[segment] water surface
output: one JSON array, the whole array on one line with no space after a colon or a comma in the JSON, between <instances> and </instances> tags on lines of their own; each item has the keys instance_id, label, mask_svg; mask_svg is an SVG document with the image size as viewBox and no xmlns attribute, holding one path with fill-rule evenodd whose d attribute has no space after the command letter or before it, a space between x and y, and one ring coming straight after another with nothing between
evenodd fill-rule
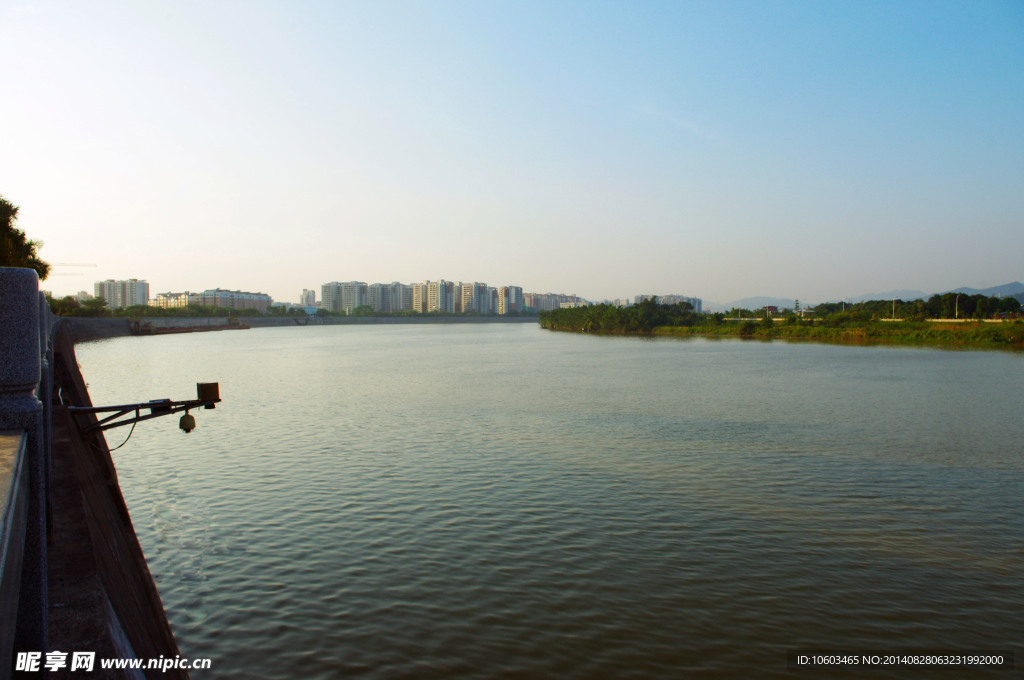
<instances>
[{"instance_id":1,"label":"water surface","mask_svg":"<svg viewBox=\"0 0 1024 680\"><path fill-rule=\"evenodd\" d=\"M77 353L95 404L192 396L196 381L220 381L223 405L195 413L199 428L185 436L171 418L140 424L126 446L114 453L121 486L184 655L213 658L213 668L195 678L790 677L785 654L790 649L1013 649L1024 636L1024 466L1020 387L1024 357L1011 353L710 340L608 338L546 332L531 324L287 328L121 339L80 345ZM125 427L107 433L112 448L128 434ZM872 671L867 677L908 677L905 671Z\"/></svg>"}]
</instances>

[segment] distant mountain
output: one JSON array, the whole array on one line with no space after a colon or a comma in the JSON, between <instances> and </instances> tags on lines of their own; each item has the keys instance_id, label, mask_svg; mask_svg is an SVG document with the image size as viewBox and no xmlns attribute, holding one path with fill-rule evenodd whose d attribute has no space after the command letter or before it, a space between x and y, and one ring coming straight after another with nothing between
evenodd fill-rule
<instances>
[{"instance_id":1,"label":"distant mountain","mask_svg":"<svg viewBox=\"0 0 1024 680\"><path fill-rule=\"evenodd\" d=\"M703 309L709 312L725 312L731 309L736 308L754 310L761 309L766 306L774 306L780 309L786 308L793 309L795 304L795 300L790 298L756 297L750 297L727 303L722 303L704 302Z\"/></svg>"},{"instance_id":2,"label":"distant mountain","mask_svg":"<svg viewBox=\"0 0 1024 680\"><path fill-rule=\"evenodd\" d=\"M984 295L988 297L1015 297L1024 294L1024 283L1018 282L1015 282L984 289L976 289L967 287L963 287L949 291L948 292L965 294L970 295Z\"/></svg>"},{"instance_id":3,"label":"distant mountain","mask_svg":"<svg viewBox=\"0 0 1024 680\"><path fill-rule=\"evenodd\" d=\"M1024 297L1024 284L1015 282L984 289L978 289L967 287L962 287L954 290L937 293L927 293L917 290L898 290L867 294L845 299L849 302L861 302L871 300L891 300L895 299L909 301L920 299L926 300L935 294L943 294L947 292L958 293L969 295L983 295L989 297L1014 297L1020 300ZM842 300L833 300L837 302Z\"/></svg>"},{"instance_id":4,"label":"distant mountain","mask_svg":"<svg viewBox=\"0 0 1024 680\"><path fill-rule=\"evenodd\" d=\"M727 303L704 302L703 309L708 312L725 312L734 308L757 310L769 305L784 309L794 309L795 299L766 297L749 297ZM1014 282L984 289L964 287L949 291L942 291L969 295L982 295L990 297L1013 297L1024 303L1024 283ZM899 300L910 301L919 299L926 300L934 294L916 290L894 290L884 292L872 293L844 299L852 303L873 300ZM806 300L801 303L803 307L813 307L815 303ZM829 301L842 301L838 299Z\"/></svg>"},{"instance_id":5,"label":"distant mountain","mask_svg":"<svg viewBox=\"0 0 1024 680\"><path fill-rule=\"evenodd\" d=\"M920 299L926 299L930 296L922 291L914 290L895 290L890 291L863 295L849 299L850 302L861 302L871 300L899 300L910 301Z\"/></svg>"}]
</instances>

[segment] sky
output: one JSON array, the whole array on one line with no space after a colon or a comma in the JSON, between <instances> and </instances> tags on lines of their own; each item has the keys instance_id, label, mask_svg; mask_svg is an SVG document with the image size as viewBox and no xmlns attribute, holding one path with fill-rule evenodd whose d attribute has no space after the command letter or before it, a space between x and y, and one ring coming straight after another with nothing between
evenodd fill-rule
<instances>
[{"instance_id":1,"label":"sky","mask_svg":"<svg viewBox=\"0 0 1024 680\"><path fill-rule=\"evenodd\" d=\"M18 227L44 244L39 254L56 267L42 287L60 295L92 290L95 280L137 278L149 281L151 294L218 287L268 293L276 300L297 302L301 290L332 281L405 282L444 279L608 299L676 293L719 303L757 295L818 302L901 288L933 292L964 286L982 288L1024 279L1024 4L1021 0L911 1L704 1L410 0L339 1L179 0L165 2L2 0L0 9L0 194L20 208Z\"/></svg>"}]
</instances>

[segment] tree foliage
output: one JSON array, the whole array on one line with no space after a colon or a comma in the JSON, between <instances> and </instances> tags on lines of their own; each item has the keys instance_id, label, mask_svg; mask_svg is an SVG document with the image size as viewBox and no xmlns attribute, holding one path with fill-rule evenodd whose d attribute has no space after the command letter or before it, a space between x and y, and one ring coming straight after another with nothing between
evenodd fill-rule
<instances>
[{"instance_id":1,"label":"tree foliage","mask_svg":"<svg viewBox=\"0 0 1024 680\"><path fill-rule=\"evenodd\" d=\"M692 326L698 323L700 316L694 312L691 304L683 302L670 305L662 305L651 299L647 299L637 304L627 307L621 307L605 304L545 311L540 312L540 323L542 327L560 330L613 333L649 333L654 328L660 326Z\"/></svg>"},{"instance_id":2,"label":"tree foliage","mask_svg":"<svg viewBox=\"0 0 1024 680\"><path fill-rule=\"evenodd\" d=\"M928 319L987 319L1019 314L1021 307L1020 301L1013 297L987 297L979 294L975 295L945 293L931 296L928 300L872 300L849 304L841 302L821 303L815 309L815 315L820 319L825 319L834 325L852 321L866 321L893 318L917 321Z\"/></svg>"},{"instance_id":3,"label":"tree foliage","mask_svg":"<svg viewBox=\"0 0 1024 680\"><path fill-rule=\"evenodd\" d=\"M56 299L48 295L47 300L52 312L59 316L102 317L174 317L179 318L202 317L227 317L244 315L245 312L252 312L252 316L260 316L255 310L238 310L222 307L191 305L174 308L167 308L145 305L135 305L125 308L107 308L105 299L101 297L92 298L81 302L72 296Z\"/></svg>"},{"instance_id":4,"label":"tree foliage","mask_svg":"<svg viewBox=\"0 0 1024 680\"><path fill-rule=\"evenodd\" d=\"M24 232L17 228L15 224L19 208L0 195L0 266L9 267L30 268L35 270L40 280L45 280L50 272L50 265L38 257L36 250L42 246L42 242L29 240Z\"/></svg>"}]
</instances>

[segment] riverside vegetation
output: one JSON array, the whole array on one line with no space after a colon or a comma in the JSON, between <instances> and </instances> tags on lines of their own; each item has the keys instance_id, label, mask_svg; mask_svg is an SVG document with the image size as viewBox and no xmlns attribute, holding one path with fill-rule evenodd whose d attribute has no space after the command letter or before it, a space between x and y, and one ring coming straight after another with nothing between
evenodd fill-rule
<instances>
[{"instance_id":1,"label":"riverside vegetation","mask_svg":"<svg viewBox=\"0 0 1024 680\"><path fill-rule=\"evenodd\" d=\"M618 307L604 304L540 312L540 324L544 329L596 333L665 336L731 336L766 339L801 339L841 342L917 343L1000 347L1024 349L1024 322L1020 317L1020 302L1013 298L987 298L980 296L945 294L934 296L927 301L869 301L848 305L841 303L824 303L816 308L814 316L801 317L788 310L771 317L766 311L734 309L727 313L697 314L687 302L664 306L650 299L629 307ZM992 318L1002 319L1002 323L985 323ZM955 314L967 322L956 323Z\"/></svg>"}]
</instances>

